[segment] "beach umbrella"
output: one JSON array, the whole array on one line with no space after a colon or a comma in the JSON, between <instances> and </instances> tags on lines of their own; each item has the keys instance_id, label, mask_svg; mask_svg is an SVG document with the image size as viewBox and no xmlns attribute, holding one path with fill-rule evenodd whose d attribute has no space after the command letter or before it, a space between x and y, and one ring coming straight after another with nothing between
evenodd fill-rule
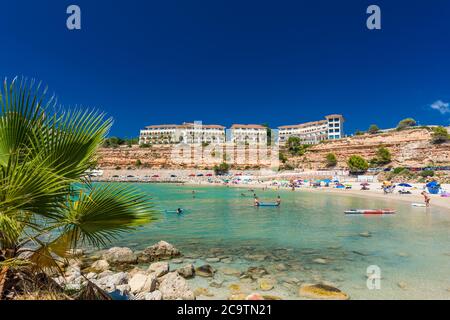
<instances>
[{"instance_id":1,"label":"beach umbrella","mask_svg":"<svg viewBox=\"0 0 450 320\"><path fill-rule=\"evenodd\" d=\"M189 177L195 177L195 174L190 174Z\"/></svg>"},{"instance_id":2,"label":"beach umbrella","mask_svg":"<svg viewBox=\"0 0 450 320\"><path fill-rule=\"evenodd\" d=\"M432 188L438 186L439 184L435 181L433 181L431 182L427 184L426 183L426 187Z\"/></svg>"},{"instance_id":3,"label":"beach umbrella","mask_svg":"<svg viewBox=\"0 0 450 320\"><path fill-rule=\"evenodd\" d=\"M363 186L369 186L370 184L366 182L364 182L359 185Z\"/></svg>"},{"instance_id":4,"label":"beach umbrella","mask_svg":"<svg viewBox=\"0 0 450 320\"><path fill-rule=\"evenodd\" d=\"M412 185L405 183L401 183L397 186L403 187L410 188L412 187Z\"/></svg>"},{"instance_id":5,"label":"beach umbrella","mask_svg":"<svg viewBox=\"0 0 450 320\"><path fill-rule=\"evenodd\" d=\"M321 180L325 183L329 183L333 182L329 179L328 179Z\"/></svg>"}]
</instances>

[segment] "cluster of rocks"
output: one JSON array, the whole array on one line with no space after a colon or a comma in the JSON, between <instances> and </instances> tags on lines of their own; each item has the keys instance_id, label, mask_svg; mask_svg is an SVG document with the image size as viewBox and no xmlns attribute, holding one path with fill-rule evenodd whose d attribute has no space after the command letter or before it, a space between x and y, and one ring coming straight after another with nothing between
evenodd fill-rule
<instances>
[{"instance_id":1,"label":"cluster of rocks","mask_svg":"<svg viewBox=\"0 0 450 320\"><path fill-rule=\"evenodd\" d=\"M126 247L115 247L103 252L99 256L91 257L82 261L79 254L66 266L64 276L59 276L53 279L68 290L80 290L90 281L108 293L115 292L129 299L136 300L193 300L200 296L209 297L214 296L210 289L223 287L225 278L236 278L240 283L233 283L228 286L230 300L274 300L282 298L272 294L266 294L281 286L290 291L296 292L301 297L312 299L349 299L347 295L331 285L325 285L318 279L318 283L310 285L303 285L299 279L284 276L287 269L292 267L280 262L270 265L268 270L265 266L252 266L243 271L229 267L225 265L234 259L230 256L225 254L221 248L213 248L206 252L205 264L195 267L193 263L197 257L195 253L181 257L180 251L172 245L164 241L161 241L147 248L141 252L137 253ZM190 288L187 280L197 276L208 279L209 288ZM261 263L267 259L267 255L256 253L244 255L247 260ZM211 264L221 262L221 266L216 270ZM171 266L178 266L172 270L167 260L171 260ZM263 293L251 293L254 289ZM275 272L276 278L269 273ZM279 254L286 254L279 249ZM140 266L149 265L144 269Z\"/></svg>"},{"instance_id":2,"label":"cluster of rocks","mask_svg":"<svg viewBox=\"0 0 450 320\"><path fill-rule=\"evenodd\" d=\"M117 292L131 300L173 300L177 299L192 300L196 298L185 279L193 276L195 272L193 265L187 265L173 271L170 270L169 263L161 260L169 259L180 255L180 251L166 241L161 241L138 254L134 253L130 248L122 247L115 247L103 252L100 259L87 266L83 266L82 260L72 259L66 268L64 276L55 277L55 281L69 290L79 290L90 281L106 292ZM131 266L140 262L152 262L146 270ZM115 272L111 270L123 268L133 268L127 272L123 271Z\"/></svg>"}]
</instances>

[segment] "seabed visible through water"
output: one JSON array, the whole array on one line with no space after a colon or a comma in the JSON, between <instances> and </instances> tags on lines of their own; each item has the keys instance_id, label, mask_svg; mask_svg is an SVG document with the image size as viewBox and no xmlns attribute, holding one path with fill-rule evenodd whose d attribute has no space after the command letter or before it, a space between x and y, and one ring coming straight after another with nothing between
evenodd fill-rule
<instances>
[{"instance_id":1,"label":"seabed visible through water","mask_svg":"<svg viewBox=\"0 0 450 320\"><path fill-rule=\"evenodd\" d=\"M177 247L182 253L182 257L169 261L172 270L191 262L197 267L203 264L209 264L217 270L214 278L196 277L188 282L194 288L207 288L206 293L198 299L226 299L235 292L251 293L255 292L285 299L302 299L298 295L298 287L303 284L325 283L336 287L349 294L351 299L450 299L450 212L440 208L412 208L410 204L391 200L363 198L310 192L268 191L255 190L260 199L271 201L281 194L282 204L280 208L253 208L252 192L238 188L214 187L196 187L195 199L192 194L193 188L173 185L139 184L139 188L149 193L154 200L159 220L121 239L113 245L127 246L135 250L141 250L161 240L169 242ZM390 216L345 216L344 211L353 208L395 208L398 214ZM381 269L381 287L377 290L369 290L367 286L367 268L374 265ZM241 277L252 267L264 268L265 272ZM186 209L184 215L163 212L178 208ZM270 283L268 291L261 291L260 282Z\"/></svg>"}]
</instances>

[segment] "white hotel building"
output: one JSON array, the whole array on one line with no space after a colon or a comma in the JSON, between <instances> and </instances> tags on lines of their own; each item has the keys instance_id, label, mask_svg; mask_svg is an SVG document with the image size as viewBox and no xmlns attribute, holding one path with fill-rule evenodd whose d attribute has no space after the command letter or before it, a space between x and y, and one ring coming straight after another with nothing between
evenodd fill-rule
<instances>
[{"instance_id":1,"label":"white hotel building","mask_svg":"<svg viewBox=\"0 0 450 320\"><path fill-rule=\"evenodd\" d=\"M200 122L194 123L184 123L180 125L173 124L148 126L140 132L139 144L167 144L184 143L188 144L215 143L224 143L228 141L240 144L267 144L267 128L261 125L253 124L234 124L229 131L229 137L226 136L225 127L220 125L204 125ZM339 139L344 136L344 131L343 124L345 120L342 115L335 114L326 116L324 120L305 123L296 125L282 126L278 128L278 140L280 144L286 143L289 138L294 136L300 138L304 144L316 144L321 141Z\"/></svg>"},{"instance_id":2,"label":"white hotel building","mask_svg":"<svg viewBox=\"0 0 450 320\"><path fill-rule=\"evenodd\" d=\"M235 143L242 144L267 144L267 128L261 125L251 124L234 124L231 128L231 141Z\"/></svg>"},{"instance_id":3,"label":"white hotel building","mask_svg":"<svg viewBox=\"0 0 450 320\"><path fill-rule=\"evenodd\" d=\"M344 136L343 124L345 120L342 115L334 114L325 117L325 120L310 122L296 125L284 126L279 127L279 143L285 143L291 137L297 137L301 139L304 144L316 144L321 141L339 139Z\"/></svg>"},{"instance_id":4,"label":"white hotel building","mask_svg":"<svg viewBox=\"0 0 450 320\"><path fill-rule=\"evenodd\" d=\"M173 124L165 125L157 125L149 126L140 132L139 144L165 144L184 143L188 144L215 143L225 143L225 127L218 125L204 125L200 123L184 123L180 125Z\"/></svg>"}]
</instances>

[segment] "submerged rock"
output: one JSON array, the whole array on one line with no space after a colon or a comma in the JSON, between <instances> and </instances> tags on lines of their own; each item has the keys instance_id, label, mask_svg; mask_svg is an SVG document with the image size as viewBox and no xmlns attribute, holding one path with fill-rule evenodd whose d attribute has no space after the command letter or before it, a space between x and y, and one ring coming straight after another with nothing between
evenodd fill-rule
<instances>
[{"instance_id":1,"label":"submerged rock","mask_svg":"<svg viewBox=\"0 0 450 320\"><path fill-rule=\"evenodd\" d=\"M268 291L273 289L276 283L276 281L272 279L263 278L259 278L261 279L258 279L258 284L260 289L264 291Z\"/></svg>"},{"instance_id":2,"label":"submerged rock","mask_svg":"<svg viewBox=\"0 0 450 320\"><path fill-rule=\"evenodd\" d=\"M171 258L176 257L180 255L180 251L168 242L164 241L159 241L159 242L147 248L140 254L139 261L146 262L171 259Z\"/></svg>"},{"instance_id":3,"label":"submerged rock","mask_svg":"<svg viewBox=\"0 0 450 320\"><path fill-rule=\"evenodd\" d=\"M319 299L342 300L348 300L349 296L337 288L323 284L316 284L312 285L305 285L299 288L299 296L312 299Z\"/></svg>"},{"instance_id":4,"label":"submerged rock","mask_svg":"<svg viewBox=\"0 0 450 320\"><path fill-rule=\"evenodd\" d=\"M365 232L359 233L359 236L364 237L371 237L372 236L370 232L366 231L368 232Z\"/></svg>"},{"instance_id":5,"label":"submerged rock","mask_svg":"<svg viewBox=\"0 0 450 320\"><path fill-rule=\"evenodd\" d=\"M159 290L161 292L163 300L175 300L179 299L186 300L195 300L195 295L190 289L185 279L183 278L175 272L170 272L164 276L160 279Z\"/></svg>"},{"instance_id":6,"label":"submerged rock","mask_svg":"<svg viewBox=\"0 0 450 320\"><path fill-rule=\"evenodd\" d=\"M263 267L249 267L245 273L244 274L245 277L249 277L255 280L265 275L269 274L267 270Z\"/></svg>"},{"instance_id":7,"label":"submerged rock","mask_svg":"<svg viewBox=\"0 0 450 320\"><path fill-rule=\"evenodd\" d=\"M314 259L313 262L319 264L326 264L328 263L326 259L320 258L316 259Z\"/></svg>"},{"instance_id":8,"label":"submerged rock","mask_svg":"<svg viewBox=\"0 0 450 320\"><path fill-rule=\"evenodd\" d=\"M213 277L215 272L215 269L211 266L208 264L206 264L196 268L195 271L196 275L204 277Z\"/></svg>"},{"instance_id":9,"label":"submerged rock","mask_svg":"<svg viewBox=\"0 0 450 320\"><path fill-rule=\"evenodd\" d=\"M237 269L224 267L218 270L222 272L222 273L226 275L239 277L241 275L241 271Z\"/></svg>"},{"instance_id":10,"label":"submerged rock","mask_svg":"<svg viewBox=\"0 0 450 320\"><path fill-rule=\"evenodd\" d=\"M407 288L407 284L406 283L401 281L402 282L397 283L397 286L402 289L406 289Z\"/></svg>"},{"instance_id":11,"label":"submerged rock","mask_svg":"<svg viewBox=\"0 0 450 320\"><path fill-rule=\"evenodd\" d=\"M220 262L220 258L214 257L210 257L212 258L206 258L205 261L211 263L213 263Z\"/></svg>"},{"instance_id":12,"label":"submerged rock","mask_svg":"<svg viewBox=\"0 0 450 320\"><path fill-rule=\"evenodd\" d=\"M195 276L195 269L193 264L189 264L185 266L178 269L177 268L177 273L184 278L187 279L191 278Z\"/></svg>"},{"instance_id":13,"label":"submerged rock","mask_svg":"<svg viewBox=\"0 0 450 320\"><path fill-rule=\"evenodd\" d=\"M223 280L214 280L210 282L209 285L210 286L216 288L221 288L224 282Z\"/></svg>"},{"instance_id":14,"label":"submerged rock","mask_svg":"<svg viewBox=\"0 0 450 320\"><path fill-rule=\"evenodd\" d=\"M286 265L282 263L278 263L280 264L277 264L274 266L275 270L280 271L286 271L288 269Z\"/></svg>"},{"instance_id":15,"label":"submerged rock","mask_svg":"<svg viewBox=\"0 0 450 320\"><path fill-rule=\"evenodd\" d=\"M133 264L137 262L137 258L136 256L130 248L124 247L113 247L106 251L102 256L104 260L111 264Z\"/></svg>"},{"instance_id":16,"label":"submerged rock","mask_svg":"<svg viewBox=\"0 0 450 320\"><path fill-rule=\"evenodd\" d=\"M230 291L235 292L233 293L237 293L241 292L241 288L239 284L230 284L228 287Z\"/></svg>"},{"instance_id":17,"label":"submerged rock","mask_svg":"<svg viewBox=\"0 0 450 320\"><path fill-rule=\"evenodd\" d=\"M204 296L211 297L215 295L212 293L206 288L199 287L194 290L194 293L195 297L202 296Z\"/></svg>"}]
</instances>

